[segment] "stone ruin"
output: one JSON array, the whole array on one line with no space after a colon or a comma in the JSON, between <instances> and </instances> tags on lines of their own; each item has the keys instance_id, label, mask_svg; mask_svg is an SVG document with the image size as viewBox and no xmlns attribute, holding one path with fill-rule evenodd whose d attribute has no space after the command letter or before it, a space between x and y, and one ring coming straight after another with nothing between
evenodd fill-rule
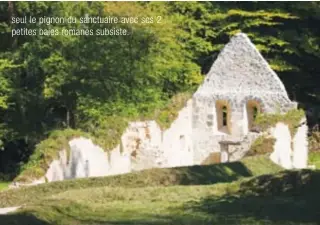
<instances>
[{"instance_id":1,"label":"stone ruin","mask_svg":"<svg viewBox=\"0 0 320 225\"><path fill-rule=\"evenodd\" d=\"M290 101L283 84L279 78L245 34L241 33L233 37L229 43L225 46L212 66L203 83L198 89L193 98L193 148L195 155L195 163L200 164L207 153L213 150L213 154L222 155L211 158L218 157L217 161L223 162L242 158L258 134L254 132L253 122L254 118L258 112L269 113L275 113L278 111L285 113L289 110L297 107L296 103Z\"/></svg>"},{"instance_id":2,"label":"stone ruin","mask_svg":"<svg viewBox=\"0 0 320 225\"><path fill-rule=\"evenodd\" d=\"M120 143L115 149L105 151L101 148L93 144L91 140L83 138L77 138L70 141L70 156L67 160L65 149L61 149L58 158L52 162L45 176L34 183L38 183L83 177L103 176L126 173L151 168L199 165L235 161L244 157L252 144L262 133L253 126L253 120L258 112L269 113L284 112L297 107L296 103L290 101L283 84L279 78L245 34L241 33L234 36L231 40L223 49L215 61L202 84L187 103L169 129L163 131L155 121L131 122L121 138ZM279 122L269 133L275 140L271 160L285 168L303 168L307 167L308 150L307 145L307 126L303 125L299 127L295 136L291 137L288 125Z\"/></svg>"}]
</instances>

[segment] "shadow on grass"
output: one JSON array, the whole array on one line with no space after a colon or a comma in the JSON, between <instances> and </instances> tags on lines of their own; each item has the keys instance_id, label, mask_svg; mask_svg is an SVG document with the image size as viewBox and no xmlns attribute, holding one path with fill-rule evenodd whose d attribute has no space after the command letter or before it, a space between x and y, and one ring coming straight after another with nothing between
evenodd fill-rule
<instances>
[{"instance_id":1,"label":"shadow on grass","mask_svg":"<svg viewBox=\"0 0 320 225\"><path fill-rule=\"evenodd\" d=\"M40 225L49 225L51 224L47 222L40 219L39 219L33 215L28 213L16 213L14 214L0 215L0 225Z\"/></svg>"},{"instance_id":2,"label":"shadow on grass","mask_svg":"<svg viewBox=\"0 0 320 225\"><path fill-rule=\"evenodd\" d=\"M186 204L184 209L193 212L204 213L207 215L214 215L218 221L222 220L230 224L247 224L239 221L250 220L264 222L261 224L320 224L320 171L301 170L299 171L287 171L279 173L275 175L265 175L254 178L248 181L244 181L241 185L240 191L237 194L220 197L211 196L201 200L200 202Z\"/></svg>"},{"instance_id":3,"label":"shadow on grass","mask_svg":"<svg viewBox=\"0 0 320 225\"><path fill-rule=\"evenodd\" d=\"M253 221L265 222L262 224L311 224L309 223L319 224L320 218L320 214L319 210L320 204L311 197L306 198L302 197L281 197L277 196L275 197L245 196L226 196L222 198L206 198L201 202L187 207L195 212L200 212L205 213L208 215L214 215L218 221L223 221L228 224L237 224L241 221L244 221L239 224L243 224L245 220L250 219Z\"/></svg>"},{"instance_id":4,"label":"shadow on grass","mask_svg":"<svg viewBox=\"0 0 320 225\"><path fill-rule=\"evenodd\" d=\"M107 208L103 209L93 208L88 204L84 203L79 203L68 200L59 200L42 203L28 209L30 213L35 212L43 218L50 218L55 222L48 223L27 214L16 214L0 216L0 224L7 224L34 225L60 224L103 225L210 225L214 224L221 225L230 225L234 224L251 225L313 225L320 224L320 171L302 170L297 171L284 171L276 174L259 176L242 182L239 191L230 195L225 195L220 197L214 196L208 196L202 199L185 203L182 207L177 205L167 206L161 209L161 205L153 205L160 208L151 208L146 211L142 211L132 208Z\"/></svg>"},{"instance_id":5,"label":"shadow on grass","mask_svg":"<svg viewBox=\"0 0 320 225\"><path fill-rule=\"evenodd\" d=\"M186 167L171 168L173 174L176 174L178 179L177 184L182 185L197 185L212 184L222 182L231 182L243 177L249 177L253 175L242 162L233 162L231 163L227 163L211 165L206 165Z\"/></svg>"},{"instance_id":6,"label":"shadow on grass","mask_svg":"<svg viewBox=\"0 0 320 225\"><path fill-rule=\"evenodd\" d=\"M320 183L320 170L313 170L304 169L300 170L283 171L275 174L268 174L259 176L243 182L240 184L242 194L248 193L252 192L261 195L266 196L273 195L298 195L298 196L311 194L315 197L319 197Z\"/></svg>"},{"instance_id":7,"label":"shadow on grass","mask_svg":"<svg viewBox=\"0 0 320 225\"><path fill-rule=\"evenodd\" d=\"M46 196L72 189L81 189L93 187L126 187L133 188L137 187L158 186L187 185L204 185L213 184L221 182L231 182L239 179L243 177L248 177L252 176L251 171L241 162L233 162L220 164L185 167L165 168L158 168L135 172L121 175L80 179L68 180L61 182L55 182L9 190L4 192L0 192L0 207L5 207L15 205L19 205L30 202L30 196L33 196L33 201L40 200Z\"/></svg>"}]
</instances>

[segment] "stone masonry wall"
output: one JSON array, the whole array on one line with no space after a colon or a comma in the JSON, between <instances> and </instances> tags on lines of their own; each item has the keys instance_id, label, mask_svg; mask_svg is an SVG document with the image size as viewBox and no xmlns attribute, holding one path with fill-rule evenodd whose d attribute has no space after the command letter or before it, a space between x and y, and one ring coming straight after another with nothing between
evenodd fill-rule
<instances>
[{"instance_id":1,"label":"stone masonry wall","mask_svg":"<svg viewBox=\"0 0 320 225\"><path fill-rule=\"evenodd\" d=\"M174 121L169 129L163 131L155 121L131 122L121 138L121 142L117 147L110 151L106 151L92 143L91 139L81 138L75 138L69 142L70 148L70 156L67 160L66 150L61 150L59 154L59 158L51 163L44 179L39 179L40 184L46 180L49 182L75 178L105 176L126 173L146 169L160 167L169 167L193 165L193 154L191 142L192 131L191 128L192 100L189 100L186 105L179 113L178 118Z\"/></svg>"},{"instance_id":2,"label":"stone masonry wall","mask_svg":"<svg viewBox=\"0 0 320 225\"><path fill-rule=\"evenodd\" d=\"M59 154L59 158L52 162L44 178L39 179L32 184L84 177L92 177L114 175L151 168L162 167L188 166L192 165L207 164L211 154L221 152L222 161L236 161L242 158L250 148L253 141L262 133L251 133L242 137L234 137L227 135L215 135L213 134L203 137L191 129L192 101L188 101L186 107L181 110L177 119L168 130L162 131L155 121L136 122L130 123L127 129L121 139L121 144L114 149L108 152L97 146L90 139L82 138L75 138L69 142L71 152L68 158L65 150L61 150ZM292 139L287 124L279 123L269 131L276 140L273 153L270 155L271 160L285 168L303 168L307 167L307 127L305 124L299 127L295 135ZM204 138L203 147L201 154L195 155L192 143L192 137ZM207 125L207 129L212 129L211 124L204 119L200 120ZM233 143L227 147L228 155L224 155L227 146L221 146L221 143L229 143ZM215 146L215 148L206 148L206 146ZM211 116L205 118L210 120Z\"/></svg>"}]
</instances>

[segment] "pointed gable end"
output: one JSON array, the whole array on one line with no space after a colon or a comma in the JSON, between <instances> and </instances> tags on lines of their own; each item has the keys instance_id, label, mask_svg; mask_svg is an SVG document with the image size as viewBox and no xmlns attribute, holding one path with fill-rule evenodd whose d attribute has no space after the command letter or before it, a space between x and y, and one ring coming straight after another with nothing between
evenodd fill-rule
<instances>
[{"instance_id":1,"label":"pointed gable end","mask_svg":"<svg viewBox=\"0 0 320 225\"><path fill-rule=\"evenodd\" d=\"M288 98L284 85L279 78L249 39L246 34L240 33L231 38L230 42L224 47L213 64L203 83L199 88L197 92L207 95L224 92L252 93L261 92L279 94Z\"/></svg>"}]
</instances>

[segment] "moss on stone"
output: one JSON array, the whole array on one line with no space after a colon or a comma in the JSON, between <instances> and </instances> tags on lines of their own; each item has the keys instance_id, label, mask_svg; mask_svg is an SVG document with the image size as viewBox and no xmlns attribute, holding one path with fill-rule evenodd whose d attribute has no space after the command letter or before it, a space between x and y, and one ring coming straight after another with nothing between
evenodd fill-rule
<instances>
[{"instance_id":1,"label":"moss on stone","mask_svg":"<svg viewBox=\"0 0 320 225\"><path fill-rule=\"evenodd\" d=\"M105 141L102 137L95 137L91 134L78 130L68 129L63 130L56 130L51 133L48 138L39 143L36 147L27 164L22 167L20 175L14 181L23 182L30 182L36 179L43 177L48 169L52 161L59 158L59 153L61 150L65 150L67 155L67 160L69 160L70 154L70 150L69 141L74 138L81 137L89 138L96 144L100 146L104 147Z\"/></svg>"},{"instance_id":2,"label":"moss on stone","mask_svg":"<svg viewBox=\"0 0 320 225\"><path fill-rule=\"evenodd\" d=\"M44 176L52 161L59 158L59 152L62 150L66 150L68 160L70 156L70 150L69 141L74 138L81 137L89 138L97 145L103 148L105 151L114 149L118 145L120 144L120 151L123 151L123 147L121 141L121 137L127 127L130 120L140 120L137 118L127 118L119 116L107 116L100 120L98 120L93 123L84 124L81 126L82 130L67 129L63 130L56 130L51 133L48 138L38 144L35 149L27 164L22 167L20 175L14 180L21 182L30 182L36 179L38 179ZM191 93L181 93L171 98L165 106L157 111L152 115L148 115L147 119L154 119L162 129L169 128L171 124L177 117L179 112L191 97ZM110 154L108 154L109 163L110 161Z\"/></svg>"},{"instance_id":3,"label":"moss on stone","mask_svg":"<svg viewBox=\"0 0 320 225\"><path fill-rule=\"evenodd\" d=\"M283 114L279 113L271 114L258 114L254 122L254 126L256 126L260 127L262 131L266 131L269 128L273 127L279 122L281 122L287 124L289 128L292 137L294 136L301 121L301 120L305 115L304 111L301 109L293 109L286 112L288 113Z\"/></svg>"},{"instance_id":4,"label":"moss on stone","mask_svg":"<svg viewBox=\"0 0 320 225\"><path fill-rule=\"evenodd\" d=\"M288 125L290 132L292 138L295 135L301 121L301 120L305 115L304 111L300 109L293 109L283 114L279 113L271 114L258 114L254 122L254 126L259 127L261 131L265 132L270 128L276 126L277 123L281 122ZM248 151L247 155L256 155L270 153L273 151L273 147L275 142L274 138L266 135L262 135L257 138L253 143Z\"/></svg>"},{"instance_id":5,"label":"moss on stone","mask_svg":"<svg viewBox=\"0 0 320 225\"><path fill-rule=\"evenodd\" d=\"M54 159L58 158L58 153L63 149L67 151L67 155L69 155L70 148L68 144L68 141L73 138L82 136L86 137L88 135L78 130L67 129L65 130L57 130L51 133L47 139L39 143L35 148L34 152L31 156L27 164L24 165L21 170L22 171L18 177L14 180L21 182L29 182L35 179L39 179L40 177L44 176L50 164Z\"/></svg>"},{"instance_id":6,"label":"moss on stone","mask_svg":"<svg viewBox=\"0 0 320 225\"><path fill-rule=\"evenodd\" d=\"M121 137L128 125L130 119L124 117L118 116L108 116L94 122L89 125L85 124L82 126L84 131L87 133L89 133L92 138L93 136L93 141L106 150L111 150L115 148L116 146L120 144Z\"/></svg>"},{"instance_id":7,"label":"moss on stone","mask_svg":"<svg viewBox=\"0 0 320 225\"><path fill-rule=\"evenodd\" d=\"M261 135L263 136L260 136L254 141L246 155L247 156L263 155L269 153L270 153L273 151L273 147L275 142L275 139L266 135Z\"/></svg>"},{"instance_id":8,"label":"moss on stone","mask_svg":"<svg viewBox=\"0 0 320 225\"><path fill-rule=\"evenodd\" d=\"M168 104L167 104L162 108L155 112L154 118L155 120L162 129L168 129L171 125L173 121L177 118L180 110L186 105L187 101L191 98L192 94L188 92L184 93L181 93L174 96L169 100Z\"/></svg>"}]
</instances>

